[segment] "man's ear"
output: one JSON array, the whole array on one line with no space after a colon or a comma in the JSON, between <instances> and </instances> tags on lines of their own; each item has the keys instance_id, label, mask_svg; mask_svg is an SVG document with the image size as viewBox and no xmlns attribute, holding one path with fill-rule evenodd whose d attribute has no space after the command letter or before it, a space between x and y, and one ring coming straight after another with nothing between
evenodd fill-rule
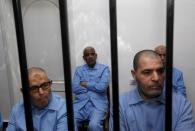
<instances>
[{"instance_id":1,"label":"man's ear","mask_svg":"<svg viewBox=\"0 0 195 131\"><path fill-rule=\"evenodd\" d=\"M83 56L83 60L86 61L85 58L84 54Z\"/></svg>"},{"instance_id":2,"label":"man's ear","mask_svg":"<svg viewBox=\"0 0 195 131\"><path fill-rule=\"evenodd\" d=\"M134 79L135 79L136 75L136 74L135 70L131 70L131 73Z\"/></svg>"}]
</instances>

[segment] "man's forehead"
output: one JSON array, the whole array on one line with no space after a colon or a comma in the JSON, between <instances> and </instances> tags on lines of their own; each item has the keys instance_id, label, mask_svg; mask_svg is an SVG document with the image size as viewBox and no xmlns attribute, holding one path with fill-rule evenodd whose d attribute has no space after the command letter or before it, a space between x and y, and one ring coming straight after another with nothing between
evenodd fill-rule
<instances>
[{"instance_id":1,"label":"man's forehead","mask_svg":"<svg viewBox=\"0 0 195 131\"><path fill-rule=\"evenodd\" d=\"M29 76L30 79L47 79L47 75L43 72L39 71L34 71L30 73Z\"/></svg>"},{"instance_id":2,"label":"man's forehead","mask_svg":"<svg viewBox=\"0 0 195 131\"><path fill-rule=\"evenodd\" d=\"M156 47L156 52L161 53L166 53L166 48L164 47L158 47L157 49Z\"/></svg>"},{"instance_id":3,"label":"man's forehead","mask_svg":"<svg viewBox=\"0 0 195 131\"><path fill-rule=\"evenodd\" d=\"M140 67L141 65L145 66L146 64L150 65L151 64L158 64L156 63L162 64L162 62L160 58L161 57L153 56L144 56L144 55L140 57L139 62Z\"/></svg>"},{"instance_id":4,"label":"man's forehead","mask_svg":"<svg viewBox=\"0 0 195 131\"><path fill-rule=\"evenodd\" d=\"M95 52L95 49L91 47L88 47L84 49L84 54L87 53L91 52Z\"/></svg>"}]
</instances>

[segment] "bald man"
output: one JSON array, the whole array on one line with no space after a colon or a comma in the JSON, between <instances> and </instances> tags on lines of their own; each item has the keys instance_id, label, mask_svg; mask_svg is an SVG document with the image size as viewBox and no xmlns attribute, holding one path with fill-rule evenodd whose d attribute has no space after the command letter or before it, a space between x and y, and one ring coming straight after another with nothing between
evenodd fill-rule
<instances>
[{"instance_id":1,"label":"bald man","mask_svg":"<svg viewBox=\"0 0 195 131\"><path fill-rule=\"evenodd\" d=\"M92 47L86 47L83 52L83 58L86 63L84 65L77 67L74 75L73 82L73 91L75 95L74 108L74 115L77 127L79 128L82 122L85 121L89 121L88 130L91 131L103 131L103 120L104 120L108 110L107 87L108 89L109 81L109 73L110 75L109 67L105 65L97 63L96 61L97 57L97 55L94 48Z\"/></svg>"},{"instance_id":2,"label":"bald man","mask_svg":"<svg viewBox=\"0 0 195 131\"><path fill-rule=\"evenodd\" d=\"M164 85L165 74L163 65L161 59L158 54L151 50L142 50L135 55L133 62L133 68L131 71L132 75L136 81L136 87L130 91L124 93L124 94L120 95L119 108L120 120L119 118L120 124L120 130L123 131L165 131L165 92L163 91ZM195 125L193 117L192 106L189 100L186 99L183 95L173 92L172 103L172 131L195 131ZM113 131L113 115L111 111L109 123L110 131Z\"/></svg>"},{"instance_id":3,"label":"bald man","mask_svg":"<svg viewBox=\"0 0 195 131\"><path fill-rule=\"evenodd\" d=\"M29 84L32 107L33 126L35 131L68 131L67 126L67 120L66 107L65 102L63 98L53 93L51 93L51 88L52 82L48 77L46 73L42 68L37 67L33 67L28 70L28 72ZM27 130L26 127L23 99L14 106L10 115L7 131L23 131Z\"/></svg>"},{"instance_id":4,"label":"bald man","mask_svg":"<svg viewBox=\"0 0 195 131\"><path fill-rule=\"evenodd\" d=\"M178 69L174 67L173 68L173 80L172 84L173 82L173 87L174 91L179 93L185 96L186 98L186 89L184 83L183 77L183 73ZM160 45L158 46L154 49L157 54L159 54L160 57L162 61L164 66L166 66L166 47L164 45Z\"/></svg>"}]
</instances>

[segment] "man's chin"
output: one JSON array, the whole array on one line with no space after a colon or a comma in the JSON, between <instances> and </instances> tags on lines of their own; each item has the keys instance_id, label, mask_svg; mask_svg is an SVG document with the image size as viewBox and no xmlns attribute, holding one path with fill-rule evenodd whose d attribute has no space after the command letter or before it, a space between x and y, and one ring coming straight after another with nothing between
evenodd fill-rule
<instances>
[{"instance_id":1,"label":"man's chin","mask_svg":"<svg viewBox=\"0 0 195 131\"><path fill-rule=\"evenodd\" d=\"M95 65L93 62L92 64L88 64L89 67L93 68Z\"/></svg>"},{"instance_id":2,"label":"man's chin","mask_svg":"<svg viewBox=\"0 0 195 131\"><path fill-rule=\"evenodd\" d=\"M161 94L155 94L157 95L153 95L152 98L156 98L160 97Z\"/></svg>"},{"instance_id":3,"label":"man's chin","mask_svg":"<svg viewBox=\"0 0 195 131\"><path fill-rule=\"evenodd\" d=\"M35 104L36 107L41 109L42 108L46 107L48 104L48 100L47 102L43 102Z\"/></svg>"},{"instance_id":4,"label":"man's chin","mask_svg":"<svg viewBox=\"0 0 195 131\"><path fill-rule=\"evenodd\" d=\"M159 92L152 93L148 95L150 98L156 98L160 96L162 92L161 91Z\"/></svg>"}]
</instances>

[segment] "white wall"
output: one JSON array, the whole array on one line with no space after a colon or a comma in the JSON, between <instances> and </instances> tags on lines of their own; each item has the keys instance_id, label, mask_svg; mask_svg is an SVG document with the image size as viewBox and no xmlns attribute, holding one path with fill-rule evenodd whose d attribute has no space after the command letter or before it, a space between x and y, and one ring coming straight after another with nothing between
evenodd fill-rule
<instances>
[{"instance_id":1,"label":"white wall","mask_svg":"<svg viewBox=\"0 0 195 131\"><path fill-rule=\"evenodd\" d=\"M119 83L120 93L131 89L132 85L130 85L133 79L130 73L132 66L132 60L136 52L143 49L152 49L159 44L165 43L166 31L166 0L117 0L118 41ZM21 0L23 15L25 35L25 39L27 51L28 65L31 66L40 66L46 69L51 79L55 81L63 81L63 72L61 48L61 42L58 4L58 0ZM74 73L75 67L83 63L82 54L83 48L88 45L94 46L96 48L98 55L98 61L106 64L110 66L110 43L109 20L109 3L105 0L68 0L68 8L70 36L70 44L71 58L72 74ZM184 74L185 84L186 84L188 96L192 102L195 109L195 96L193 96L195 83L193 79L194 69L193 57L195 53L192 48L194 39L193 35L195 31L194 25L195 17L193 14L194 11L195 1L191 0L176 0L175 11L175 20L174 53L174 62L175 66L182 70ZM3 39L9 40L5 43L11 51L4 51L9 53L9 61L16 65L8 67L18 79L19 74L16 48L10 45L16 43L14 33L14 24L10 28L6 28L11 35L10 35L8 39L8 35L3 36ZM14 100L19 97L18 88L13 85L9 87L14 91ZM4 6L0 6L0 10L6 7L7 9L11 7L11 3L3 1L1 1ZM60 91L64 90L63 84L54 84L55 89ZM9 16L9 19L13 20L13 15L9 9L6 15ZM0 18L4 18L4 20L8 22L4 15L0 13ZM7 26L8 23L4 22L3 25ZM16 79L10 79L15 83ZM11 56L15 58L13 62ZM2 109L1 104L0 105L0 109Z\"/></svg>"},{"instance_id":2,"label":"white wall","mask_svg":"<svg viewBox=\"0 0 195 131\"><path fill-rule=\"evenodd\" d=\"M131 84L132 77L130 71L132 68L132 63L135 53L143 49L153 49L157 44L166 42L165 41L166 17L166 5L165 0L144 0L146 1L140 0L129 0L131 1L123 0L119 0L118 3L117 7L118 7L117 13L118 21L118 34L119 56L119 77L120 81L119 82L121 91L126 91L129 87L130 82Z\"/></svg>"},{"instance_id":3,"label":"white wall","mask_svg":"<svg viewBox=\"0 0 195 131\"><path fill-rule=\"evenodd\" d=\"M0 100L0 110L3 114L3 118L6 119L8 118L10 112L10 108L21 96L19 89L21 86L20 74L19 67L18 57L16 39L15 27L13 13L12 5L10 0L0 0L0 51L1 55L0 62Z\"/></svg>"}]
</instances>

